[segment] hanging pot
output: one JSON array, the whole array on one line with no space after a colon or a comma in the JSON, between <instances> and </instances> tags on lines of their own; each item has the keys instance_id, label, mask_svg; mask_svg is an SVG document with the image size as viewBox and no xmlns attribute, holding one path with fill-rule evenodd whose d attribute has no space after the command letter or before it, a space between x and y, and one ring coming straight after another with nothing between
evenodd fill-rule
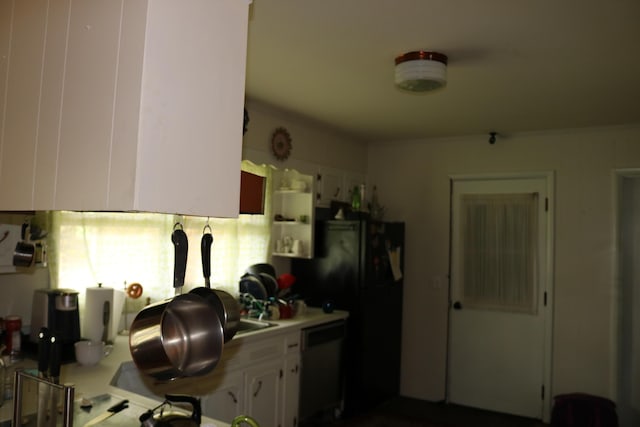
<instances>
[{"instance_id":1,"label":"hanging pot","mask_svg":"<svg viewBox=\"0 0 640 427\"><path fill-rule=\"evenodd\" d=\"M211 260L211 246L213 242L213 237L210 232L210 228L207 224L203 231L203 235L201 239L201 250L202 266L205 283L205 287L198 287L191 290L190 293L200 296L208 302L216 312L222 324L224 332L224 342L231 340L236 333L238 328L240 317L240 308L239 304L231 295L224 291L216 289L211 289L210 284Z\"/></svg>"},{"instance_id":2,"label":"hanging pot","mask_svg":"<svg viewBox=\"0 0 640 427\"><path fill-rule=\"evenodd\" d=\"M137 314L131 326L129 337L129 345L132 358L140 371L162 381L185 377L205 375L214 369L221 357L224 340L224 332L221 321L213 307L203 298L195 294L178 294L184 284L188 246L187 236L181 228L175 228L171 238L175 248L174 277L174 288L177 295L172 298L147 306Z\"/></svg>"}]
</instances>

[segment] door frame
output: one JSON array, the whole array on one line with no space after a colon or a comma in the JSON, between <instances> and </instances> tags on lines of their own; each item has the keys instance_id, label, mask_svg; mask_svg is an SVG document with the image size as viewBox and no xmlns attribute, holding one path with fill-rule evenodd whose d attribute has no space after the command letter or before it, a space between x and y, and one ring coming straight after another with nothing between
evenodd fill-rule
<instances>
[{"instance_id":1,"label":"door frame","mask_svg":"<svg viewBox=\"0 0 640 427\"><path fill-rule=\"evenodd\" d=\"M554 233L555 215L555 173L551 171L543 171L539 172L480 174L449 174L450 192L449 223L449 286L447 332L447 346L445 401L449 401L449 390L451 343L450 335L451 331L452 291L451 284L453 244L452 240L453 224L452 210L453 206L453 188L454 182L488 180L512 180L536 178L544 178L546 182L548 219L546 228L547 238L545 251L547 267L545 274L546 294L544 328L543 384L544 388L544 394L542 400L542 421L546 423L550 422L553 399L552 381L553 361L553 328L554 308L553 303L554 291L554 247L555 237Z\"/></svg>"},{"instance_id":2,"label":"door frame","mask_svg":"<svg viewBox=\"0 0 640 427\"><path fill-rule=\"evenodd\" d=\"M611 366L610 377L610 387L611 398L618 406L620 421L624 423L624 405L630 404L625 400L628 396L622 394L622 377L624 368L621 359L622 346L625 338L622 334L623 322L623 298L626 294L624 287L626 286L622 276L622 259L623 255L620 233L622 225L621 221L622 197L623 183L625 179L640 180L640 168L617 168L612 171L613 200L612 231L614 246L612 265L612 279L614 296L611 300L611 326L610 333L612 340L610 351Z\"/></svg>"}]
</instances>

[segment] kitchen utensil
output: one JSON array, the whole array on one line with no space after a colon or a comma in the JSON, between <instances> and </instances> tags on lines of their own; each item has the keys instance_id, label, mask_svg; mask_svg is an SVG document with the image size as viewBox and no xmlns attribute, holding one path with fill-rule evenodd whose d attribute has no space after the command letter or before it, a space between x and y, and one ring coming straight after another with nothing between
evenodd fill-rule
<instances>
[{"instance_id":1,"label":"kitchen utensil","mask_svg":"<svg viewBox=\"0 0 640 427\"><path fill-rule=\"evenodd\" d=\"M166 395L163 403L157 407L142 414L139 418L142 427L199 427L201 422L201 406L200 399L186 395ZM166 411L166 406L170 406L172 403L188 403L192 408L192 412L190 416L183 413L171 411ZM159 413L155 413L159 410Z\"/></svg>"},{"instance_id":2,"label":"kitchen utensil","mask_svg":"<svg viewBox=\"0 0 640 427\"><path fill-rule=\"evenodd\" d=\"M32 243L24 241L19 241L16 245L14 252L13 261L13 265L19 267L28 267L32 266L34 261L35 256L35 245Z\"/></svg>"},{"instance_id":3,"label":"kitchen utensil","mask_svg":"<svg viewBox=\"0 0 640 427\"><path fill-rule=\"evenodd\" d=\"M246 271L247 273L259 276L260 273L265 273L270 275L276 278L276 271L274 266L270 264L266 263L257 263L259 264L254 264L248 267Z\"/></svg>"},{"instance_id":4,"label":"kitchen utensil","mask_svg":"<svg viewBox=\"0 0 640 427\"><path fill-rule=\"evenodd\" d=\"M267 293L267 297L274 297L277 292L278 286L276 278L272 275L268 273L262 272L258 276L262 283Z\"/></svg>"},{"instance_id":5,"label":"kitchen utensil","mask_svg":"<svg viewBox=\"0 0 640 427\"><path fill-rule=\"evenodd\" d=\"M50 340L50 353L49 370L50 380L55 384L59 384L61 364L61 347L62 343L56 333L52 333ZM56 422L58 411L58 403L60 390L56 389L51 389L51 401L49 425L52 427L56 427L57 422Z\"/></svg>"},{"instance_id":6,"label":"kitchen utensil","mask_svg":"<svg viewBox=\"0 0 640 427\"><path fill-rule=\"evenodd\" d=\"M255 299L260 300L266 300L268 296L267 291L261 280L256 276L252 274L245 274L241 279L239 285L239 289L241 293L246 293L252 295Z\"/></svg>"},{"instance_id":7,"label":"kitchen utensil","mask_svg":"<svg viewBox=\"0 0 640 427\"><path fill-rule=\"evenodd\" d=\"M217 289L213 289L206 287L198 287L191 290L190 293L200 296L212 306L216 312L217 316L223 327L225 343L232 339L235 335L238 329L238 325L240 320L240 306L237 300L227 292Z\"/></svg>"},{"instance_id":8,"label":"kitchen utensil","mask_svg":"<svg viewBox=\"0 0 640 427\"><path fill-rule=\"evenodd\" d=\"M47 327L42 327L39 332L38 337L38 376L43 379L48 379L50 351L50 333ZM38 403L36 423L37 427L44 427L46 424L50 387L45 383L40 382L38 385Z\"/></svg>"},{"instance_id":9,"label":"kitchen utensil","mask_svg":"<svg viewBox=\"0 0 640 427\"><path fill-rule=\"evenodd\" d=\"M128 406L128 400L123 400L116 404L111 407L105 412L92 419L83 426L88 427L99 424L114 415L129 407Z\"/></svg>"},{"instance_id":10,"label":"kitchen utensil","mask_svg":"<svg viewBox=\"0 0 640 427\"><path fill-rule=\"evenodd\" d=\"M103 358L109 355L113 349L113 345L105 344L105 342L99 342L86 340L76 342L74 346L75 350L76 361L81 365L86 366L92 366L98 363Z\"/></svg>"},{"instance_id":11,"label":"kitchen utensil","mask_svg":"<svg viewBox=\"0 0 640 427\"><path fill-rule=\"evenodd\" d=\"M110 302L108 301L104 301L103 306L103 325L102 342L106 343L108 340L108 327L110 319Z\"/></svg>"},{"instance_id":12,"label":"kitchen utensil","mask_svg":"<svg viewBox=\"0 0 640 427\"><path fill-rule=\"evenodd\" d=\"M41 379L49 381L55 384L59 384L60 369L61 363L61 350L60 341L57 336L46 327L42 327L39 332L38 351L38 375ZM56 423L58 399L59 390L53 389L44 382L38 382L38 410L36 423L37 427L42 427L47 425L55 427Z\"/></svg>"},{"instance_id":13,"label":"kitchen utensil","mask_svg":"<svg viewBox=\"0 0 640 427\"><path fill-rule=\"evenodd\" d=\"M211 228L207 223L203 231L203 235L201 239L201 253L203 274L205 281L205 286L210 289L210 283L211 265L210 261L211 253L211 248L213 241L213 237L211 233ZM209 229L209 232L206 232L207 228Z\"/></svg>"},{"instance_id":14,"label":"kitchen utensil","mask_svg":"<svg viewBox=\"0 0 640 427\"><path fill-rule=\"evenodd\" d=\"M213 237L210 232L206 233L207 228L211 228L206 224L201 241L201 254L203 274L205 279L205 287L196 287L189 292L198 295L204 299L214 308L223 327L224 333L224 342L231 340L237 331L240 315L240 307L237 301L229 294L221 290L211 289L210 284L211 262L210 264L211 250L211 246L213 241Z\"/></svg>"},{"instance_id":15,"label":"kitchen utensil","mask_svg":"<svg viewBox=\"0 0 640 427\"><path fill-rule=\"evenodd\" d=\"M33 264L35 257L35 244L30 241L30 227L28 223L24 223L21 228L21 239L23 240L17 242L14 252L13 261L13 265L19 267L29 267Z\"/></svg>"},{"instance_id":16,"label":"kitchen utensil","mask_svg":"<svg viewBox=\"0 0 640 427\"><path fill-rule=\"evenodd\" d=\"M140 371L162 381L183 377L203 375L214 369L221 356L224 340L224 330L216 311L205 299L194 293L178 294L184 283L187 255L187 237L183 230L175 228L172 234L172 241L175 247L174 278L174 288L177 295L172 298L147 306L138 313L132 323L129 338L129 345L132 358Z\"/></svg>"}]
</instances>

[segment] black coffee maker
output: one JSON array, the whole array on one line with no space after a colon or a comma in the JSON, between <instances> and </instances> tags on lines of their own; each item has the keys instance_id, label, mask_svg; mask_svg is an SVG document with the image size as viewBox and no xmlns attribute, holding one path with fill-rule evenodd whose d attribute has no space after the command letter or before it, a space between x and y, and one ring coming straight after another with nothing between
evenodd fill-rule
<instances>
[{"instance_id":1,"label":"black coffee maker","mask_svg":"<svg viewBox=\"0 0 640 427\"><path fill-rule=\"evenodd\" d=\"M72 289L39 289L34 292L32 310L30 341L37 344L38 338L38 333L42 327L47 327L52 334L56 334L61 345L61 358L63 362L71 361L75 360L74 347L75 342L79 341L81 336L80 331L79 311L78 302L78 292Z\"/></svg>"}]
</instances>

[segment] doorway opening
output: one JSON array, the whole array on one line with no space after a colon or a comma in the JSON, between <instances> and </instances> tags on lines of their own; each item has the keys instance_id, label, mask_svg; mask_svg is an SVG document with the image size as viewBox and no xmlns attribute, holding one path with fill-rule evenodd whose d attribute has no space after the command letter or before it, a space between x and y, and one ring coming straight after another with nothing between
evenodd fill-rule
<instances>
[{"instance_id":1,"label":"doorway opening","mask_svg":"<svg viewBox=\"0 0 640 427\"><path fill-rule=\"evenodd\" d=\"M616 205L617 275L617 289L614 312L617 316L616 329L617 345L616 402L620 425L625 426L640 425L640 264L638 260L640 256L640 170L618 170L615 174L615 180L617 198Z\"/></svg>"}]
</instances>

